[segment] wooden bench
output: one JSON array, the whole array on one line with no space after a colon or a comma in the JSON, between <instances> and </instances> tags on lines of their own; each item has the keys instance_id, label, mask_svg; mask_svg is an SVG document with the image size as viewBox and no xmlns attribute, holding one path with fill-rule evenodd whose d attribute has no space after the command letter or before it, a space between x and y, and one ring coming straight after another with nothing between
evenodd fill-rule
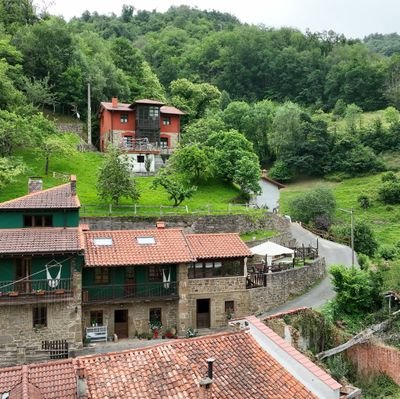
<instances>
[{"instance_id":1,"label":"wooden bench","mask_svg":"<svg viewBox=\"0 0 400 399\"><path fill-rule=\"evenodd\" d=\"M96 326L92 327L86 327L86 339L88 339L92 342L97 341L107 341L107 326Z\"/></svg>"}]
</instances>

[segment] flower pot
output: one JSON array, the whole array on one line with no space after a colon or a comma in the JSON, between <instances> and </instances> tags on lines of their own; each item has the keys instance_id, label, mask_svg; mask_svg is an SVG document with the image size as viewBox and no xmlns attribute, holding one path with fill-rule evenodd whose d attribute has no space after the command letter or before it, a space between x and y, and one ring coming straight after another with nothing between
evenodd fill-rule
<instances>
[{"instance_id":1,"label":"flower pot","mask_svg":"<svg viewBox=\"0 0 400 399\"><path fill-rule=\"evenodd\" d=\"M15 297L19 295L20 294L16 291L11 291L7 294L11 297Z\"/></svg>"},{"instance_id":2,"label":"flower pot","mask_svg":"<svg viewBox=\"0 0 400 399\"><path fill-rule=\"evenodd\" d=\"M55 292L55 294L64 294L65 292L65 290L63 289L56 289Z\"/></svg>"},{"instance_id":3,"label":"flower pot","mask_svg":"<svg viewBox=\"0 0 400 399\"><path fill-rule=\"evenodd\" d=\"M45 294L45 291L43 290L39 290L35 292L36 295L41 296Z\"/></svg>"},{"instance_id":4,"label":"flower pot","mask_svg":"<svg viewBox=\"0 0 400 399\"><path fill-rule=\"evenodd\" d=\"M154 329L153 332L153 337L154 339L158 339L159 334L159 330L158 329Z\"/></svg>"}]
</instances>

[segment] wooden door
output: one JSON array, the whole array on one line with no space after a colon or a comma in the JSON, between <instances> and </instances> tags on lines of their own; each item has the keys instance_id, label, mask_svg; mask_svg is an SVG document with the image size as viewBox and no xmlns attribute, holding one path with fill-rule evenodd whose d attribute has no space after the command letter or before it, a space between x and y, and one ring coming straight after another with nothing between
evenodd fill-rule
<instances>
[{"instance_id":1,"label":"wooden door","mask_svg":"<svg viewBox=\"0 0 400 399\"><path fill-rule=\"evenodd\" d=\"M210 328L210 299L198 299L197 302L197 328Z\"/></svg>"},{"instance_id":2,"label":"wooden door","mask_svg":"<svg viewBox=\"0 0 400 399\"><path fill-rule=\"evenodd\" d=\"M20 258L16 260L15 277L15 281L23 280L15 284L15 290L21 293L31 293L31 276L30 278L31 272L31 258Z\"/></svg>"},{"instance_id":3,"label":"wooden door","mask_svg":"<svg viewBox=\"0 0 400 399\"><path fill-rule=\"evenodd\" d=\"M114 315L114 331L118 338L128 338L129 336L128 319L128 310L126 309L118 309L120 310L115 310Z\"/></svg>"}]
</instances>

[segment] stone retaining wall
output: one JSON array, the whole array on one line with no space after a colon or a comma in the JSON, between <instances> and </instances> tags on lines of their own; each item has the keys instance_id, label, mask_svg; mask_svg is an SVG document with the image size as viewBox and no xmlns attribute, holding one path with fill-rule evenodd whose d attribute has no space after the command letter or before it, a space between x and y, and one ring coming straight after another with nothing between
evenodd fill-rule
<instances>
[{"instance_id":1,"label":"stone retaining wall","mask_svg":"<svg viewBox=\"0 0 400 399\"><path fill-rule=\"evenodd\" d=\"M211 215L199 216L193 215L163 216L162 220L166 222L167 228L182 228L188 233L217 233L232 232L245 233L257 230L273 230L282 233L288 233L290 226L289 220L272 213L266 212L260 215L251 213L247 214ZM139 216L135 217L81 217L80 220L82 224L88 224L91 230L117 230L140 229L154 229L156 225L156 221L161 218L155 217L144 217Z\"/></svg>"},{"instance_id":2,"label":"stone retaining wall","mask_svg":"<svg viewBox=\"0 0 400 399\"><path fill-rule=\"evenodd\" d=\"M255 314L261 313L286 302L291 296L295 296L303 293L323 277L326 272L326 264L324 258L318 258L310 265L302 267L291 269L285 271L273 273L267 275L267 283L266 287L253 288L248 290L249 296L250 313Z\"/></svg>"}]
</instances>

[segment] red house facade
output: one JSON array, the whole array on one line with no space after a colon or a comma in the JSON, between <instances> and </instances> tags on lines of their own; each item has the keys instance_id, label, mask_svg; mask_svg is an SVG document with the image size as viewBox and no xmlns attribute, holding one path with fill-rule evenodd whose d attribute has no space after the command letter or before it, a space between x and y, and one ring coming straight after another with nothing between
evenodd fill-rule
<instances>
[{"instance_id":1,"label":"red house facade","mask_svg":"<svg viewBox=\"0 0 400 399\"><path fill-rule=\"evenodd\" d=\"M177 146L180 139L180 117L185 114L175 107L167 106L163 103L158 101L146 99L141 99L136 101L131 104L127 103L120 103L116 97L113 97L111 102L102 102L100 108L99 116L100 120L100 150L105 152L109 144L121 147L126 150L133 162L134 166L134 171L139 172L149 171L145 167L146 161L151 164L149 170L154 171L162 162L161 155L169 155Z\"/></svg>"}]
</instances>

